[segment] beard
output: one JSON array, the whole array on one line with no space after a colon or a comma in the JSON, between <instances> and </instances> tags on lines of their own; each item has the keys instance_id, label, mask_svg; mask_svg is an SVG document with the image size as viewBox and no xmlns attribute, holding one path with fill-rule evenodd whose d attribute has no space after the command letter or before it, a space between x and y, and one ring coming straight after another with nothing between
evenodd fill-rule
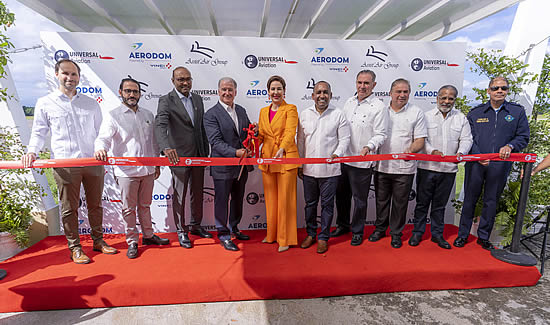
<instances>
[{"instance_id":1,"label":"beard","mask_svg":"<svg viewBox=\"0 0 550 325\"><path fill-rule=\"evenodd\" d=\"M123 97L123 103L130 107L134 107L138 105L139 99L134 97L126 98Z\"/></svg>"},{"instance_id":2,"label":"beard","mask_svg":"<svg viewBox=\"0 0 550 325\"><path fill-rule=\"evenodd\" d=\"M443 113L447 113L451 111L453 107L453 106L446 107L438 105L437 106L438 110Z\"/></svg>"}]
</instances>

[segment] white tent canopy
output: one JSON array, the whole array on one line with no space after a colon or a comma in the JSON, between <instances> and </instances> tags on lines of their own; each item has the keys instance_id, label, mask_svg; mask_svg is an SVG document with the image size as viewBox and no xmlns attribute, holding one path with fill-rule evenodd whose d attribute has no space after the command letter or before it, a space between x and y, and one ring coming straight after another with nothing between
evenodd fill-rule
<instances>
[{"instance_id":1,"label":"white tent canopy","mask_svg":"<svg viewBox=\"0 0 550 325\"><path fill-rule=\"evenodd\" d=\"M89 0L75 1L53 0L17 0L71 32L85 32L137 34L172 34L223 36L250 36L286 38L372 39L391 40L435 40L515 4L521 0L263 0Z\"/></svg>"}]
</instances>

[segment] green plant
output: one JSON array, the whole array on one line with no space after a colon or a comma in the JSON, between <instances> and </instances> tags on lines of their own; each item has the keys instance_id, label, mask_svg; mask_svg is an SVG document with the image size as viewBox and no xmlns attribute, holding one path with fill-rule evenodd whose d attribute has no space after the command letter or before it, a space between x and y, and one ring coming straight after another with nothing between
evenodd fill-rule
<instances>
[{"instance_id":1,"label":"green plant","mask_svg":"<svg viewBox=\"0 0 550 325\"><path fill-rule=\"evenodd\" d=\"M32 172L28 169L0 169L0 232L7 232L12 235L19 246L23 247L28 246L29 240L28 230L33 220L31 213L32 209L38 204L39 200L43 194L42 188L33 181L24 177ZM18 134L8 127L0 127L0 160L18 160L24 152L24 147L21 142Z\"/></svg>"},{"instance_id":2,"label":"green plant","mask_svg":"<svg viewBox=\"0 0 550 325\"><path fill-rule=\"evenodd\" d=\"M0 30L0 78L5 76L6 72L4 67L7 65L9 59L8 52L10 48L13 48L13 44L9 41L9 37ZM14 23L15 17L13 13L10 13L8 9L2 1L0 1L0 28L4 31ZM0 100L5 100L8 96L7 89L1 87L0 92Z\"/></svg>"}]
</instances>

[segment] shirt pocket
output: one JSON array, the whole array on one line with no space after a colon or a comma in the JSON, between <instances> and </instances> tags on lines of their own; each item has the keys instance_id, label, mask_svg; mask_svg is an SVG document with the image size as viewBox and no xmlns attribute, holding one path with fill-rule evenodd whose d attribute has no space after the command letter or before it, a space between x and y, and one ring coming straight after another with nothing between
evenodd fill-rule
<instances>
[{"instance_id":1,"label":"shirt pocket","mask_svg":"<svg viewBox=\"0 0 550 325\"><path fill-rule=\"evenodd\" d=\"M438 125L434 123L432 124L428 124L427 127L428 136L431 140L432 139L438 136Z\"/></svg>"},{"instance_id":2,"label":"shirt pocket","mask_svg":"<svg viewBox=\"0 0 550 325\"><path fill-rule=\"evenodd\" d=\"M54 130L66 130L68 127L69 118L69 114L65 112L61 111L53 111L48 113L48 120L50 127Z\"/></svg>"}]
</instances>

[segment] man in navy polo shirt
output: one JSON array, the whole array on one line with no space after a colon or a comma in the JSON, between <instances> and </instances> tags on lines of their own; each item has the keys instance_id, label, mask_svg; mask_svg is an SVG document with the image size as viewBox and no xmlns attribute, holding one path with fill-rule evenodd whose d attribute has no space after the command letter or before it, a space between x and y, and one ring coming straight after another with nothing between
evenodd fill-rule
<instances>
[{"instance_id":1,"label":"man in navy polo shirt","mask_svg":"<svg viewBox=\"0 0 550 325\"><path fill-rule=\"evenodd\" d=\"M528 121L523 107L505 100L509 87L508 79L501 77L494 77L490 82L487 92L491 100L474 108L468 113L467 117L471 127L473 138L473 143L470 154L498 153L501 159L509 158L511 152L519 152L527 146L530 134ZM461 215L458 236L454 242L454 246L463 247L467 241L472 225L476 203L483 188L483 207L477 234L478 238L477 243L485 249L490 250L494 248L489 239L493 227L496 214L497 203L506 183L513 162L492 161L484 160L476 162L467 162L465 167L464 202Z\"/></svg>"}]
</instances>

